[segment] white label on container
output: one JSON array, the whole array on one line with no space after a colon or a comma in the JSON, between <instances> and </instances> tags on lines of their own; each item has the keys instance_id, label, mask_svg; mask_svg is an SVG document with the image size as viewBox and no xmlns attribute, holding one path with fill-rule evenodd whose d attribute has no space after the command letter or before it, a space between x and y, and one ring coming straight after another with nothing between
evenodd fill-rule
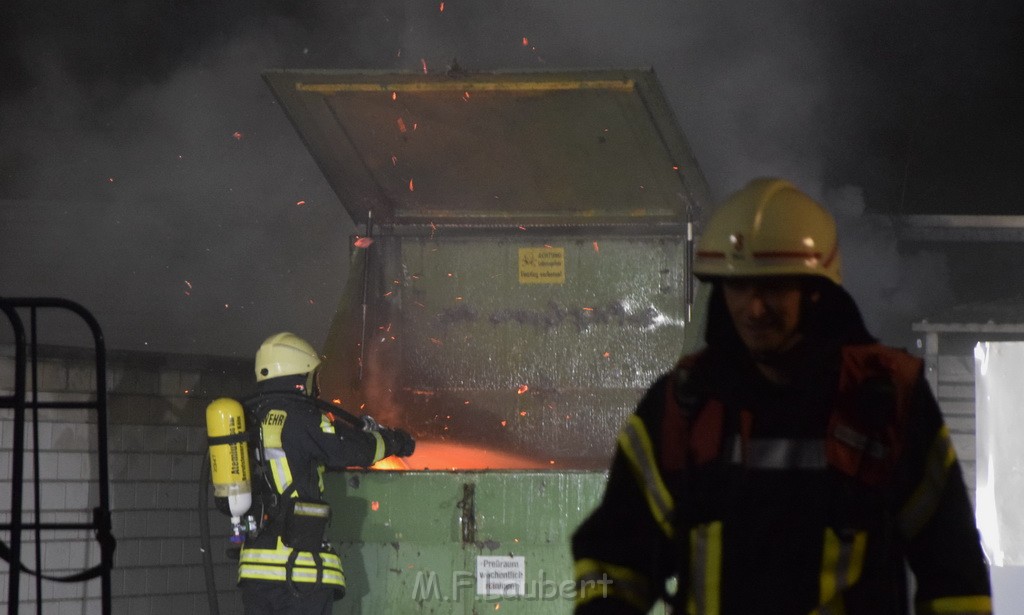
<instances>
[{"instance_id":1,"label":"white label on container","mask_svg":"<svg viewBox=\"0 0 1024 615\"><path fill-rule=\"evenodd\" d=\"M524 556L478 556L476 568L477 584L477 595L488 596L520 596L525 594L525 584L526 580Z\"/></svg>"}]
</instances>

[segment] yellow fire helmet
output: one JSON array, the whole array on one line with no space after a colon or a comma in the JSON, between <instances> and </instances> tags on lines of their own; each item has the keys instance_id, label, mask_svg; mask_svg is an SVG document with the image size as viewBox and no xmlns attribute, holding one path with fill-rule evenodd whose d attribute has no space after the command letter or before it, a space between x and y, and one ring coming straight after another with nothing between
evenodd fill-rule
<instances>
[{"instance_id":1,"label":"yellow fire helmet","mask_svg":"<svg viewBox=\"0 0 1024 615\"><path fill-rule=\"evenodd\" d=\"M264 341L256 353L255 362L256 382L282 376L306 374L312 372L320 363L320 359L314 348L307 342L301 338L289 332L282 332L271 336Z\"/></svg>"},{"instance_id":2,"label":"yellow fire helmet","mask_svg":"<svg viewBox=\"0 0 1024 615\"><path fill-rule=\"evenodd\" d=\"M721 204L711 217L698 241L694 265L694 274L701 280L728 277L793 275L812 275L825 277L837 285L841 284L840 260L835 220L822 206L785 180L774 178L760 178L752 181Z\"/></svg>"}]
</instances>

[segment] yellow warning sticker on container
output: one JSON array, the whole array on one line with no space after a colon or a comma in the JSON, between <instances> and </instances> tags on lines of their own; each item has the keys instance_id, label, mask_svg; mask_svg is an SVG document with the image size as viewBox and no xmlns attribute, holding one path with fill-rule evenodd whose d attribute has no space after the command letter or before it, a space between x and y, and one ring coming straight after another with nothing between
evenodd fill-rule
<instances>
[{"instance_id":1,"label":"yellow warning sticker on container","mask_svg":"<svg viewBox=\"0 0 1024 615\"><path fill-rule=\"evenodd\" d=\"M561 284L565 283L564 248L519 248L519 284Z\"/></svg>"}]
</instances>

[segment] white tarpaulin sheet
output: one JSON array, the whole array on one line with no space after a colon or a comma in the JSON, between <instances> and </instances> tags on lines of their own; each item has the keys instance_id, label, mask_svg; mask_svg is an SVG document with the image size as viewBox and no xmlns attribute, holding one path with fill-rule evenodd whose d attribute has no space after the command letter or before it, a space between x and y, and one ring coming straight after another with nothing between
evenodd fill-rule
<instances>
[{"instance_id":1,"label":"white tarpaulin sheet","mask_svg":"<svg viewBox=\"0 0 1024 615\"><path fill-rule=\"evenodd\" d=\"M977 520L986 557L993 566L1024 566L1024 342L982 342L975 347L976 443L977 477L976 506Z\"/></svg>"}]
</instances>

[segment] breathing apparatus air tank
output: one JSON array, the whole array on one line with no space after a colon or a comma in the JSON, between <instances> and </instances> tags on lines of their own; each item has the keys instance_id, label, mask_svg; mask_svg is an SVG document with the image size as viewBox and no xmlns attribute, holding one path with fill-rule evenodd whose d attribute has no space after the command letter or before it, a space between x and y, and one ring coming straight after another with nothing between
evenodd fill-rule
<instances>
[{"instance_id":1,"label":"breathing apparatus air tank","mask_svg":"<svg viewBox=\"0 0 1024 615\"><path fill-rule=\"evenodd\" d=\"M230 398L219 398L207 405L206 414L211 473L215 498L224 498L227 502L233 530L231 541L235 543L242 543L247 525L241 520L252 506L251 479L248 445L248 436L245 430L245 415L243 407L238 401Z\"/></svg>"}]
</instances>

